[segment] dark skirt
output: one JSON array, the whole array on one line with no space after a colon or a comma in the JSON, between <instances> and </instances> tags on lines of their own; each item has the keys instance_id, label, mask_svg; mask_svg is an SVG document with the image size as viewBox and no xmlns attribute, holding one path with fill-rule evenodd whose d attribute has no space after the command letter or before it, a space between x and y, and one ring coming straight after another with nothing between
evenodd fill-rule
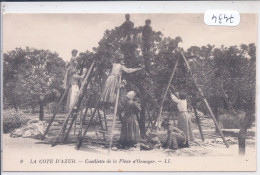
<instances>
[{"instance_id":1,"label":"dark skirt","mask_svg":"<svg viewBox=\"0 0 260 175\"><path fill-rule=\"evenodd\" d=\"M140 136L138 123L137 122L134 115L129 115L131 116L124 116L122 124L120 138L120 142L122 145L123 146L134 146L134 144L136 144L138 139Z\"/></svg>"}]
</instances>

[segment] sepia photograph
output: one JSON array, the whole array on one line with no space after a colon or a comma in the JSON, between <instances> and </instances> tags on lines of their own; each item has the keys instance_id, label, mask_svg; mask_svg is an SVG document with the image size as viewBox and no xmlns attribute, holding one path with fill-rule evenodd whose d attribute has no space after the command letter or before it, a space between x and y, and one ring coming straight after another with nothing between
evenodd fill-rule
<instances>
[{"instance_id":1,"label":"sepia photograph","mask_svg":"<svg viewBox=\"0 0 260 175\"><path fill-rule=\"evenodd\" d=\"M2 32L2 103L1 107L2 131L2 171L177 171L256 171L257 150L256 145L256 84L257 36L258 26L256 13L240 13L239 24L235 26L222 25L223 22L232 24L236 17L229 14L214 14L208 18L219 25L206 25L204 13L127 13L3 13Z\"/></svg>"}]
</instances>

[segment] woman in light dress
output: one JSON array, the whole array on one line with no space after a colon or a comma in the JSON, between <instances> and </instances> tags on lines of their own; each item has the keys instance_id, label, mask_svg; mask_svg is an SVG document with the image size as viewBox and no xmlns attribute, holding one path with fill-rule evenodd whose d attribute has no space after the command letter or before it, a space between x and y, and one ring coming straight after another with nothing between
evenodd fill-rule
<instances>
[{"instance_id":1,"label":"woman in light dress","mask_svg":"<svg viewBox=\"0 0 260 175\"><path fill-rule=\"evenodd\" d=\"M116 91L118 87L119 89L119 77L121 76L122 72L123 71L127 73L132 73L142 69L143 68L127 68L122 64L123 56L121 55L119 55L117 59L113 59L112 62L112 68L111 72L106 81L102 92L100 101L106 104L112 104L115 102L116 96Z\"/></svg>"},{"instance_id":2,"label":"woman in light dress","mask_svg":"<svg viewBox=\"0 0 260 175\"><path fill-rule=\"evenodd\" d=\"M69 67L66 73L65 78L64 87L68 86L69 88L69 93L67 98L67 102L66 109L68 112L72 107L73 109L73 104L76 97L79 92L79 80L81 80L84 76L84 72L81 76L79 70L77 70L77 66L76 59L72 59L70 62Z\"/></svg>"}]
</instances>

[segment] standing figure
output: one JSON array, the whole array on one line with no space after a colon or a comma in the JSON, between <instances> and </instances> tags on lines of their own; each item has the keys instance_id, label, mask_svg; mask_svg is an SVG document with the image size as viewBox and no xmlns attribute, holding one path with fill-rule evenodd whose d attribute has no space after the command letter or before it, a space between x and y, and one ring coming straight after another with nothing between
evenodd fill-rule
<instances>
[{"instance_id":1,"label":"standing figure","mask_svg":"<svg viewBox=\"0 0 260 175\"><path fill-rule=\"evenodd\" d=\"M76 96L79 91L79 89L78 80L84 77L79 75L79 71L77 71L77 62L76 58L78 51L74 49L72 51L72 56L67 70L65 75L63 87L65 88L69 88L69 93L67 98L67 102L66 109L68 111L71 109Z\"/></svg>"},{"instance_id":2,"label":"standing figure","mask_svg":"<svg viewBox=\"0 0 260 175\"><path fill-rule=\"evenodd\" d=\"M72 53L72 56L70 61L67 67L67 68L64 78L63 88L66 89L66 88L71 86L70 82L72 73L75 70L73 70L77 63L76 58L78 51L75 49L73 49L71 53Z\"/></svg>"},{"instance_id":3,"label":"standing figure","mask_svg":"<svg viewBox=\"0 0 260 175\"><path fill-rule=\"evenodd\" d=\"M194 140L193 135L191 128L191 116L188 114L187 109L187 105L186 94L183 92L179 94L179 98L178 98L173 94L171 92L171 98L173 101L173 102L177 103L177 107L179 111L179 113L177 127L185 133L186 137L186 146L189 146L189 141L193 141Z\"/></svg>"},{"instance_id":4,"label":"standing figure","mask_svg":"<svg viewBox=\"0 0 260 175\"><path fill-rule=\"evenodd\" d=\"M133 33L134 23L130 21L130 15L128 14L126 14L125 17L126 20L120 27L122 31L124 37L123 42L126 43L132 43L134 35L133 37Z\"/></svg>"},{"instance_id":5,"label":"standing figure","mask_svg":"<svg viewBox=\"0 0 260 175\"><path fill-rule=\"evenodd\" d=\"M113 59L112 62L113 62L112 67L113 65L111 72L106 81L105 84L101 97L100 101L106 104L112 104L115 102L116 96L116 91L118 87L119 89L119 77L121 76L122 72L123 71L127 73L132 73L136 71L143 69L141 68L135 68L137 69L131 68L126 68L123 64L122 59L123 57L120 53L120 56L118 56L122 58Z\"/></svg>"},{"instance_id":6,"label":"standing figure","mask_svg":"<svg viewBox=\"0 0 260 175\"><path fill-rule=\"evenodd\" d=\"M145 21L145 26L143 27L142 34L142 46L143 46L142 50L144 59L145 68L148 73L150 72L150 58L149 54L151 46L152 28L150 25L151 25L151 21L152 20L148 19L146 20Z\"/></svg>"},{"instance_id":7,"label":"standing figure","mask_svg":"<svg viewBox=\"0 0 260 175\"><path fill-rule=\"evenodd\" d=\"M135 117L136 117L140 111L139 105L135 102L133 100L136 94L134 91L129 91L131 92L128 92L125 99L123 100L122 105L123 109L125 114L123 118L122 123L120 138L120 142L123 147L133 147L137 142L137 138L138 140L140 136L139 127L137 121Z\"/></svg>"},{"instance_id":8,"label":"standing figure","mask_svg":"<svg viewBox=\"0 0 260 175\"><path fill-rule=\"evenodd\" d=\"M79 86L78 81L82 79L84 77L84 73L83 75L80 75L80 70L75 71L77 70L73 71L71 78L71 87L69 95L69 104L67 108L69 111L73 106L73 102L74 104L75 99L79 92Z\"/></svg>"},{"instance_id":9,"label":"standing figure","mask_svg":"<svg viewBox=\"0 0 260 175\"><path fill-rule=\"evenodd\" d=\"M152 20L148 19L146 20L145 21L145 26L143 27L142 36L143 48L143 52L149 52L150 50L151 44L152 28L150 25L151 25L151 21Z\"/></svg>"}]
</instances>

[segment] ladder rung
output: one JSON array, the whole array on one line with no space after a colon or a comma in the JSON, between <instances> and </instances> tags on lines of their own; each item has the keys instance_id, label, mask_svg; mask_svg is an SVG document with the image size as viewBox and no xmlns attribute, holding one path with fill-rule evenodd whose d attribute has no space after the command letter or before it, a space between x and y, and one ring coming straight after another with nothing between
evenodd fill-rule
<instances>
[{"instance_id":1,"label":"ladder rung","mask_svg":"<svg viewBox=\"0 0 260 175\"><path fill-rule=\"evenodd\" d=\"M213 126L205 125L203 124L199 124L199 126L207 127L216 128Z\"/></svg>"},{"instance_id":2,"label":"ladder rung","mask_svg":"<svg viewBox=\"0 0 260 175\"><path fill-rule=\"evenodd\" d=\"M203 135L208 136L217 137L221 137L219 135L215 135L211 134L203 133Z\"/></svg>"}]
</instances>

